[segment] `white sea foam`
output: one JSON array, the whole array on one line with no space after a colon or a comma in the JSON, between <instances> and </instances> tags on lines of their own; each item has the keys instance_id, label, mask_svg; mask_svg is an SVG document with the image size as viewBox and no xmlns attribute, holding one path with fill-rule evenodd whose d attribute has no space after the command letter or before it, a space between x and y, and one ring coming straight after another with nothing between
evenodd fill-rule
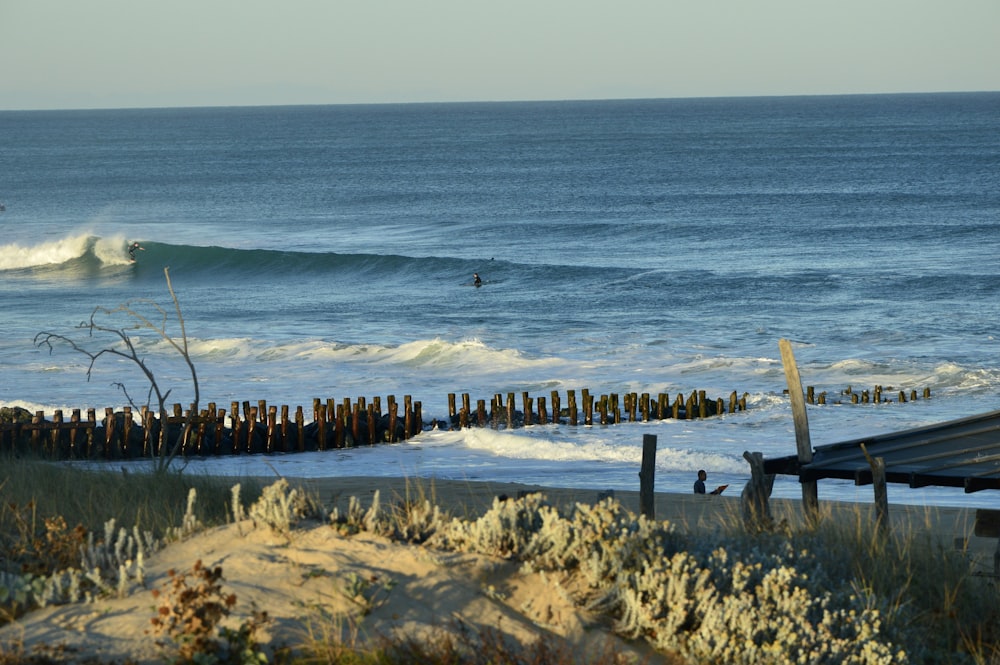
<instances>
[{"instance_id":1,"label":"white sea foam","mask_svg":"<svg viewBox=\"0 0 1000 665\"><path fill-rule=\"evenodd\" d=\"M58 265L85 255L90 245L90 236L85 234L64 237L53 241L44 242L34 245L22 245L16 243L0 246L0 270L9 270L48 265Z\"/></svg>"}]
</instances>

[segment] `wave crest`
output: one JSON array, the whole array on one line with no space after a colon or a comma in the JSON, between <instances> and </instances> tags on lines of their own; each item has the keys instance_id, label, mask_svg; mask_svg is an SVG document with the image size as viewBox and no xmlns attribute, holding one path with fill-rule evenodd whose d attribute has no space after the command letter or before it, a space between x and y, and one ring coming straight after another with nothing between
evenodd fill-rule
<instances>
[{"instance_id":1,"label":"wave crest","mask_svg":"<svg viewBox=\"0 0 1000 665\"><path fill-rule=\"evenodd\" d=\"M125 236L114 236L107 238L98 237L87 234L77 234L55 240L43 242L33 245L23 245L16 243L0 246L0 271L18 270L50 266L57 266L77 261L91 261L98 264L109 265L124 265L129 263Z\"/></svg>"}]
</instances>

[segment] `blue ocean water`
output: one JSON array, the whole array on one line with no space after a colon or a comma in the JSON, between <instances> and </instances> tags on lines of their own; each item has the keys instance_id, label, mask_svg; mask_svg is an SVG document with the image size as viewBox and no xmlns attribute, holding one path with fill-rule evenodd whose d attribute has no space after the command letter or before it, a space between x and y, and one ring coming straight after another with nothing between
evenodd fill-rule
<instances>
[{"instance_id":1,"label":"blue ocean water","mask_svg":"<svg viewBox=\"0 0 1000 665\"><path fill-rule=\"evenodd\" d=\"M829 404L808 409L814 445L924 425L998 408L1000 292L1000 93L962 94L494 103L0 112L0 226L0 294L5 320L0 342L0 403L39 411L126 405L119 383L143 401L143 379L129 363L103 356L87 377L88 359L66 347L37 348L34 335L49 330L101 347L74 328L96 308L151 300L173 313L163 269L167 267L180 303L204 402L258 401L310 408L314 399L412 395L427 416L446 417L449 392L489 400L497 392L686 393L704 389L711 398L747 393L749 410L720 418L599 426L546 425L514 430L428 431L403 444L332 452L199 460L192 466L222 473L282 473L299 476L386 474L635 490L644 433L658 437L657 489L688 492L699 467L715 482L741 486L750 475L742 451L793 455L795 440L777 340L792 339L804 384L828 393ZM177 403L188 403L193 393L183 365L164 342L136 332L141 351ZM982 506L999 503L989 495L892 486L891 501ZM931 390L932 399L900 404L841 405L840 390ZM830 481L820 484L820 498L870 500L871 488ZM799 496L796 482L779 478L776 496ZM124 248L133 239L145 247L131 264Z\"/></svg>"}]
</instances>

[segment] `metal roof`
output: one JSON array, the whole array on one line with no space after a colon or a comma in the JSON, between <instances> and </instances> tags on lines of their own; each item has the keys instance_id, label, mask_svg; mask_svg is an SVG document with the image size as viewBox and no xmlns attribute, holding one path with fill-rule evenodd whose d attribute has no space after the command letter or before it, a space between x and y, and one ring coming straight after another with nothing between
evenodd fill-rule
<instances>
[{"instance_id":1,"label":"metal roof","mask_svg":"<svg viewBox=\"0 0 1000 665\"><path fill-rule=\"evenodd\" d=\"M857 486L873 483L871 469L861 444L872 458L883 458L887 482L907 484L914 488L929 486L963 487L966 493L989 489L1000 489L1000 410L933 425L815 447L812 462L801 465L796 455L764 460L764 471L769 474L796 475L802 481L836 478L853 480Z\"/></svg>"}]
</instances>

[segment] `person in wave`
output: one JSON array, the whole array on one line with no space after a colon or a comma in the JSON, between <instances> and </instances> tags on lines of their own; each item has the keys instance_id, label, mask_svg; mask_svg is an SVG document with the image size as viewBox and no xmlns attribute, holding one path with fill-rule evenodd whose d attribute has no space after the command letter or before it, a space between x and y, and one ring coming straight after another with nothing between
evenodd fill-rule
<instances>
[{"instance_id":1,"label":"person in wave","mask_svg":"<svg viewBox=\"0 0 1000 665\"><path fill-rule=\"evenodd\" d=\"M134 262L136 260L135 253L138 249L144 251L144 249L137 241L130 244L128 248L128 252L129 254L130 260Z\"/></svg>"},{"instance_id":2,"label":"person in wave","mask_svg":"<svg viewBox=\"0 0 1000 665\"><path fill-rule=\"evenodd\" d=\"M474 281L473 279L474 286L479 287L482 285L482 281L478 273L474 273Z\"/></svg>"}]
</instances>

